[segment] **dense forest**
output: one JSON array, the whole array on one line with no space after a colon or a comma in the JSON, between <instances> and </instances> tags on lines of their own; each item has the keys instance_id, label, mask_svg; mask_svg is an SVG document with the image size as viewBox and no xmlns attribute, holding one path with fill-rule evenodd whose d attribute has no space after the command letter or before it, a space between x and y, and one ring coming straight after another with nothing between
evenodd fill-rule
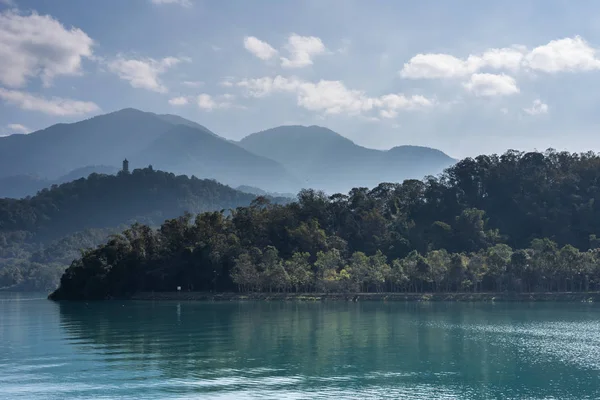
<instances>
[{"instance_id":1,"label":"dense forest","mask_svg":"<svg viewBox=\"0 0 600 400\"><path fill-rule=\"evenodd\" d=\"M239 191L211 180L205 180L154 170L150 167L129 172L121 172L117 175L92 174L88 177L42 190L35 196L22 199L0 199L0 287L13 287L30 290L54 289L66 267L75 259L81 256L81 249L93 248L106 241L109 235L120 232L133 223L143 223L156 228L166 219L181 215L185 212L199 213L204 211L227 210L251 203L257 196ZM290 201L283 198L271 198L274 203Z\"/></svg>"},{"instance_id":2,"label":"dense forest","mask_svg":"<svg viewBox=\"0 0 600 400\"><path fill-rule=\"evenodd\" d=\"M355 188L348 193L329 196L314 190L301 190L295 203L273 204L264 198L257 198L250 206L237 208L230 213L210 212L169 219L156 230L144 224L135 224L103 245L85 252L66 271L57 290L51 297L55 299L97 299L126 296L139 291L172 291L179 285L185 290L242 291L396 291L425 292L456 291L567 291L600 289L600 240L595 236L600 230L600 157L594 153L574 154L549 150L544 153L510 151L504 154L463 159L437 177L405 181L401 184L383 183L373 189Z\"/></svg>"}]
</instances>

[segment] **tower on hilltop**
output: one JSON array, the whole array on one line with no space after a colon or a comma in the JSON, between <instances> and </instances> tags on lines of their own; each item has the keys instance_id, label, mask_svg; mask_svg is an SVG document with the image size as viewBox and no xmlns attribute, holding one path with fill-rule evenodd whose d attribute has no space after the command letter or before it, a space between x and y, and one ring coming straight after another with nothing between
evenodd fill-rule
<instances>
[{"instance_id":1,"label":"tower on hilltop","mask_svg":"<svg viewBox=\"0 0 600 400\"><path fill-rule=\"evenodd\" d=\"M126 174L130 173L129 172L129 161L126 159L124 159L122 167L122 172Z\"/></svg>"}]
</instances>

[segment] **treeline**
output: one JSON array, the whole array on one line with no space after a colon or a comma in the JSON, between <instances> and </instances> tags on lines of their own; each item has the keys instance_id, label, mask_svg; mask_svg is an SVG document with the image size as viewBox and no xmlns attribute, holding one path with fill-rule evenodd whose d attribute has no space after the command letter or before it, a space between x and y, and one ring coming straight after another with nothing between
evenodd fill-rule
<instances>
[{"instance_id":1,"label":"treeline","mask_svg":"<svg viewBox=\"0 0 600 400\"><path fill-rule=\"evenodd\" d=\"M560 248L553 242L547 239L535 239L530 248L515 251L503 243L474 253L448 253L445 249L431 251L423 255L414 250L402 259L389 260L380 250L370 257L362 252L355 252L346 259L338 249L318 252L313 263L309 253L294 253L290 259L282 259L275 248L270 246L262 252L256 248L241 254L236 260L230 276L240 292L256 291L283 292L436 292L525 291L587 291L600 289L600 248L583 252L569 245Z\"/></svg>"},{"instance_id":2,"label":"treeline","mask_svg":"<svg viewBox=\"0 0 600 400\"><path fill-rule=\"evenodd\" d=\"M159 225L166 219L178 216L187 211L198 213L205 211L226 210L249 204L257 196L238 191L214 181L195 178L154 170L150 167L116 175L92 174L88 177L42 190L35 196L22 199L0 199L0 288L7 287L23 290L43 290L56 288L60 277L68 265L75 259L81 257L81 250L94 247L106 242L108 235L119 232L136 221L155 227ZM275 203L290 201L284 198L270 198Z\"/></svg>"},{"instance_id":3,"label":"treeline","mask_svg":"<svg viewBox=\"0 0 600 400\"><path fill-rule=\"evenodd\" d=\"M482 156L461 161L438 177L427 177L423 181L409 180L401 184L384 183L373 189L357 188L348 193L329 196L312 190L300 191L297 201L286 205L273 204L260 197L248 207L240 207L229 214L214 212L168 220L156 231L144 225L135 225L98 248L89 251L71 265L63 277L54 298L97 298L124 296L139 291L170 291L179 285L188 290L366 290L452 291L463 290L584 290L597 287L596 251L598 241L595 235L600 229L600 157L593 153L575 154L554 151L526 153L510 151L502 155Z\"/></svg>"}]
</instances>

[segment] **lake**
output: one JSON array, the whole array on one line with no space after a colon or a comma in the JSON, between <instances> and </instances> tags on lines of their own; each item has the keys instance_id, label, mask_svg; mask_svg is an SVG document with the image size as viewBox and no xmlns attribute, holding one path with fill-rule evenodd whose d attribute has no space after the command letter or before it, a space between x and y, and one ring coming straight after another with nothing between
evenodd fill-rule
<instances>
[{"instance_id":1,"label":"lake","mask_svg":"<svg viewBox=\"0 0 600 400\"><path fill-rule=\"evenodd\" d=\"M58 304L45 300L42 295L0 293L0 399L9 399L326 399L600 399L600 306L595 304L547 303L387 303L197 302L148 302L138 301Z\"/></svg>"}]
</instances>

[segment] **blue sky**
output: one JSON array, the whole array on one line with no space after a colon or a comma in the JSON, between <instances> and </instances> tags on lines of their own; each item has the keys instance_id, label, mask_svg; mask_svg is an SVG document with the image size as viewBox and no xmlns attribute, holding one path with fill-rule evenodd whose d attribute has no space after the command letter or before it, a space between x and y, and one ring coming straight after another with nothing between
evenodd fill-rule
<instances>
[{"instance_id":1,"label":"blue sky","mask_svg":"<svg viewBox=\"0 0 600 400\"><path fill-rule=\"evenodd\" d=\"M600 80L600 2L582 0L576 2L559 0L484 2L466 1L328 0L282 1L268 0L104 0L100 1L0 0L0 135L33 131L60 122L71 122L127 107L162 113L174 113L198 122L223 136L237 140L250 133L283 124L323 125L365 146L384 149L403 144L434 146L457 158L513 149L600 150L600 137L598 133L600 93L596 88Z\"/></svg>"}]
</instances>

